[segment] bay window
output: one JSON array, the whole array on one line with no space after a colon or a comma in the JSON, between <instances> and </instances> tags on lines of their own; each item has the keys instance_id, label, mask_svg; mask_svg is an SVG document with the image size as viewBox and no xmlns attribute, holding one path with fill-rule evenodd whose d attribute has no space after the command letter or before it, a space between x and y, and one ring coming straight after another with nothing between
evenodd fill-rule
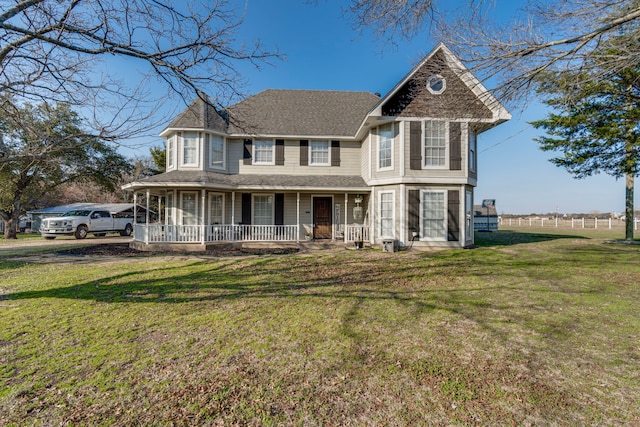
<instances>
[{"instance_id":1,"label":"bay window","mask_svg":"<svg viewBox=\"0 0 640 427\"><path fill-rule=\"evenodd\" d=\"M182 138L182 166L198 166L198 152L199 136L197 132L184 132Z\"/></svg>"},{"instance_id":2,"label":"bay window","mask_svg":"<svg viewBox=\"0 0 640 427\"><path fill-rule=\"evenodd\" d=\"M380 127L379 126L378 148L378 170L391 169L392 167L392 146L394 134L394 124L388 124Z\"/></svg>"},{"instance_id":3,"label":"bay window","mask_svg":"<svg viewBox=\"0 0 640 427\"><path fill-rule=\"evenodd\" d=\"M209 134L207 136L209 148L209 166L212 168L216 168L220 169L224 168L224 139L222 136Z\"/></svg>"},{"instance_id":4,"label":"bay window","mask_svg":"<svg viewBox=\"0 0 640 427\"><path fill-rule=\"evenodd\" d=\"M424 121L424 136L423 167L430 167L443 168L447 166L448 130L448 123L443 121Z\"/></svg>"}]
</instances>

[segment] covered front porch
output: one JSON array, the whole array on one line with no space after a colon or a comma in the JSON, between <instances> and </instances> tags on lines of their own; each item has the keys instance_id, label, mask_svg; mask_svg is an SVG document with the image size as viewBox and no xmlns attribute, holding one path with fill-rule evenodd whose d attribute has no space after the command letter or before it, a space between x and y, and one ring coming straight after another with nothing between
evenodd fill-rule
<instances>
[{"instance_id":1,"label":"covered front porch","mask_svg":"<svg viewBox=\"0 0 640 427\"><path fill-rule=\"evenodd\" d=\"M366 243L371 242L371 237L366 194L345 192L337 193L332 191L296 192L255 190L225 191L210 189L177 188L167 189L148 188L143 191L134 191L134 203L140 204L160 214L155 218L147 214L144 223L137 223L134 228L134 244L138 249L142 246L168 248L172 246L184 250L205 250L207 245L216 244L272 243L276 244L315 241Z\"/></svg>"}]
</instances>

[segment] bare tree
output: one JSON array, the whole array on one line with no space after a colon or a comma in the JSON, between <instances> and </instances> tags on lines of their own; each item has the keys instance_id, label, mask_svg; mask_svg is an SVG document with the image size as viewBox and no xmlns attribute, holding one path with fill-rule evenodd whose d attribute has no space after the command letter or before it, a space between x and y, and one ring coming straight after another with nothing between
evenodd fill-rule
<instances>
[{"instance_id":1,"label":"bare tree","mask_svg":"<svg viewBox=\"0 0 640 427\"><path fill-rule=\"evenodd\" d=\"M496 86L493 90L503 102L519 103L537 87L536 76L545 71L575 70L585 72L593 78L630 67L640 62L640 0L531 0L515 14L511 22L497 22L495 8L500 7L492 0L467 0L467 7L448 9L446 3L433 0L352 0L348 11L356 25L370 27L379 36L389 40L412 37L424 29L427 23L433 24L430 29L435 37L445 42L482 81L495 77ZM599 45L613 35L618 36L622 27L628 42L624 51L611 57L606 65L595 72L585 69L590 64L589 57Z\"/></svg>"},{"instance_id":2,"label":"bare tree","mask_svg":"<svg viewBox=\"0 0 640 427\"><path fill-rule=\"evenodd\" d=\"M12 104L24 102L41 103L63 102L72 106L82 107L83 114L100 139L114 141L134 135L147 126L156 106L165 96L152 96L150 85L161 82L169 93L190 100L196 95L204 97L216 107L221 108L240 91L242 83L238 68L240 64L248 62L258 66L278 54L266 51L257 40L254 44L239 43L234 37L242 21L242 10L233 7L228 0L175 2L168 0L0 0L0 94L6 114L12 114ZM0 162L9 162L13 158L4 155ZM146 75L134 75L137 69Z\"/></svg>"}]
</instances>

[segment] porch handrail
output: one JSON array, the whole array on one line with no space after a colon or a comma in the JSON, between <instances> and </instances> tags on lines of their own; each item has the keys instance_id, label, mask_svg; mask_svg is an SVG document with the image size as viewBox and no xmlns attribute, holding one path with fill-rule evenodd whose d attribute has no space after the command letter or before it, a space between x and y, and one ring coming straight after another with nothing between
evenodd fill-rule
<instances>
[{"instance_id":1,"label":"porch handrail","mask_svg":"<svg viewBox=\"0 0 640 427\"><path fill-rule=\"evenodd\" d=\"M346 230L345 237L345 241L350 242L362 242L369 241L369 226L359 225L347 225Z\"/></svg>"},{"instance_id":2,"label":"porch handrail","mask_svg":"<svg viewBox=\"0 0 640 427\"><path fill-rule=\"evenodd\" d=\"M295 225L241 225L217 224L204 226L200 225L190 225L136 224L134 231L134 240L152 243L199 243L203 241L202 236L204 231L204 242L263 241L298 241L299 227Z\"/></svg>"}]
</instances>

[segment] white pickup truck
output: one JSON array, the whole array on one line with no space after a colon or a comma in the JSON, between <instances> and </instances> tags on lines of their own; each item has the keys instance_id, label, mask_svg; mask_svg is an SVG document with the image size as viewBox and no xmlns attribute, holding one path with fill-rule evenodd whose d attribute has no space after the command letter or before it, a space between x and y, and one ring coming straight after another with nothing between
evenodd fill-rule
<instances>
[{"instance_id":1,"label":"white pickup truck","mask_svg":"<svg viewBox=\"0 0 640 427\"><path fill-rule=\"evenodd\" d=\"M61 235L73 235L78 239L84 239L88 233L92 233L96 236L103 236L110 232L119 232L121 236L131 236L133 229L133 217L114 217L109 211L105 210L80 209L67 212L59 217L46 218L42 220L40 228L41 236L49 240Z\"/></svg>"}]
</instances>

